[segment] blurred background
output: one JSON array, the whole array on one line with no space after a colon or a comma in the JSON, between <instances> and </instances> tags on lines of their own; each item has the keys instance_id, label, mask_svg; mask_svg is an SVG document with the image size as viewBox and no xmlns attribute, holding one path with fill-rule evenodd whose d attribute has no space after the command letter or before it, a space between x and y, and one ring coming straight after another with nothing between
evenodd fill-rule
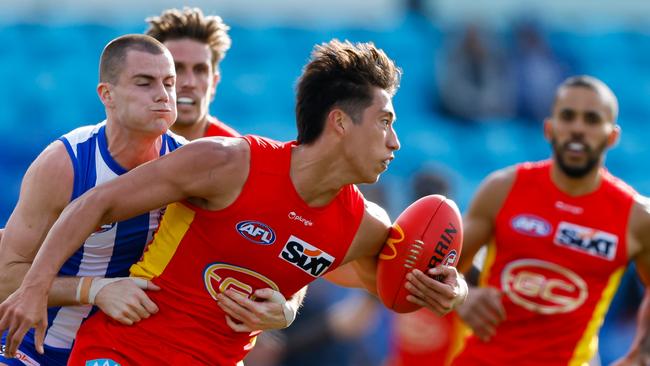
<instances>
[{"instance_id":1,"label":"blurred background","mask_svg":"<svg viewBox=\"0 0 650 366\"><path fill-rule=\"evenodd\" d=\"M0 226L4 226L18 198L21 178L29 164L46 145L74 127L100 122L105 112L95 92L99 56L104 45L112 38L127 33L142 33L145 29L144 17L157 15L167 7L198 6L207 14L219 14L231 27L232 46L221 66L222 75L212 113L239 131L285 140L294 139L294 84L314 45L334 38L374 42L396 61L404 73L400 89L393 102L399 119L395 126L403 146L396 159L377 185L362 188L394 218L417 196L422 185L438 187L465 209L479 182L492 170L526 160L546 159L551 152L542 135L542 121L548 112L556 85L571 74L592 74L607 83L620 98L621 143L607 155L607 168L646 195L650 195L649 148L646 121L650 114L650 22L650 2L639 0L556 0L534 1L500 0L383 0L367 1L333 0L236 0L179 2L166 0L131 1L123 0L3 0L0 9L0 130L4 147L0 159ZM320 323L303 324L303 335L321 327L338 329L301 348L309 351L302 360L289 361L279 351L275 357L267 356L248 364L380 365L390 351L391 314L368 305L364 295L317 282L308 296L309 301L327 312L329 317L315 316ZM640 302L640 288L635 276L627 274L603 328L600 353L604 365L624 352L632 338L635 310ZM339 325L322 325L328 319L348 315L347 307L365 310L362 317ZM285 347L292 335L281 334L265 342L271 350ZM327 357L313 358L325 349Z\"/></svg>"}]
</instances>

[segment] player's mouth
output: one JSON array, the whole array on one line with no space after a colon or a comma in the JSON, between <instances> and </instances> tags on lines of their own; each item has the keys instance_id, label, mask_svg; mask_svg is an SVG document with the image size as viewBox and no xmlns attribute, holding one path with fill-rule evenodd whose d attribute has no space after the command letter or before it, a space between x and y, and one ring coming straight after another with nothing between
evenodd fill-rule
<instances>
[{"instance_id":1,"label":"player's mouth","mask_svg":"<svg viewBox=\"0 0 650 366\"><path fill-rule=\"evenodd\" d=\"M163 114L167 114L172 112L172 110L171 108L163 107L158 107L160 108L156 108L152 109L153 112Z\"/></svg>"},{"instance_id":2,"label":"player's mouth","mask_svg":"<svg viewBox=\"0 0 650 366\"><path fill-rule=\"evenodd\" d=\"M393 159L393 157L389 157L391 158L388 158L382 161L382 165L384 169L387 169L390 163Z\"/></svg>"},{"instance_id":3,"label":"player's mouth","mask_svg":"<svg viewBox=\"0 0 650 366\"><path fill-rule=\"evenodd\" d=\"M584 154L588 152L589 148L584 142L575 141L571 141L571 142L566 143L564 147L565 151L571 155L580 155Z\"/></svg>"},{"instance_id":4,"label":"player's mouth","mask_svg":"<svg viewBox=\"0 0 650 366\"><path fill-rule=\"evenodd\" d=\"M192 106L196 104L196 102L193 98L187 97L180 97L178 98L177 99L177 105L183 105Z\"/></svg>"},{"instance_id":5,"label":"player's mouth","mask_svg":"<svg viewBox=\"0 0 650 366\"><path fill-rule=\"evenodd\" d=\"M587 150L587 145L581 142L577 142L573 141L575 142L569 142L566 146L567 151L576 152L582 152Z\"/></svg>"}]
</instances>

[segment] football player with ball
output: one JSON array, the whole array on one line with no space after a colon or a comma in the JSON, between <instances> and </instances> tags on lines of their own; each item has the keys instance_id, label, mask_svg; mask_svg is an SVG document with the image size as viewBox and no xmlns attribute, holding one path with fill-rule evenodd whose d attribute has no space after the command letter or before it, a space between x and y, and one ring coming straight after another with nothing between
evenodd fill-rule
<instances>
[{"instance_id":1,"label":"football player with ball","mask_svg":"<svg viewBox=\"0 0 650 366\"><path fill-rule=\"evenodd\" d=\"M21 287L0 305L0 331L8 330L8 352L12 354L29 328L36 327L40 336L47 327L46 307L48 290L61 265L96 227L158 207L168 205L158 231L140 261L131 267L131 275L149 279L162 289L150 295L160 311L131 327L114 323L99 312L89 318L80 329L69 366L107 359L123 365L148 364L237 365L253 346L258 332L235 332L228 324L224 311L217 305L229 292L254 300L255 289L273 288L287 298L321 275L342 278L352 285L362 285L375 294L377 287L377 259L392 226L384 210L364 199L354 183L374 183L387 168L400 144L393 126L396 117L392 102L402 73L385 53L370 43L353 43L334 40L316 47L297 84L297 141L283 143L256 136L199 139L94 189L68 205L47 236ZM421 267L419 258L407 276L410 301L440 314L448 312L464 298L463 281L452 266ZM459 225L433 225L444 230L443 245L436 249L445 255L441 262L452 261L447 240L459 240ZM427 212L424 220L434 214Z\"/></svg>"}]
</instances>

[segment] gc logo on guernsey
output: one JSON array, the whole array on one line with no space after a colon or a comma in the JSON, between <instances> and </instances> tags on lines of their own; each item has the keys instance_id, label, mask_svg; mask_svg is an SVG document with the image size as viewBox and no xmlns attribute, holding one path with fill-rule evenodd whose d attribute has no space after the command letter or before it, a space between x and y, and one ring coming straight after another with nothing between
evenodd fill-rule
<instances>
[{"instance_id":1,"label":"gc logo on guernsey","mask_svg":"<svg viewBox=\"0 0 650 366\"><path fill-rule=\"evenodd\" d=\"M503 292L509 297L512 302L529 310L541 314L554 314L571 312L583 304L588 296L588 289L585 281L573 271L554 263L536 259L520 259L509 263L504 269L501 276L501 284Z\"/></svg>"},{"instance_id":2,"label":"gc logo on guernsey","mask_svg":"<svg viewBox=\"0 0 650 366\"><path fill-rule=\"evenodd\" d=\"M225 263L216 262L208 265L204 271L204 282L206 289L213 299L217 301L217 295L229 289L236 291L244 296L253 300L253 292L259 288L270 288L279 292L279 287L270 279L250 269Z\"/></svg>"}]
</instances>

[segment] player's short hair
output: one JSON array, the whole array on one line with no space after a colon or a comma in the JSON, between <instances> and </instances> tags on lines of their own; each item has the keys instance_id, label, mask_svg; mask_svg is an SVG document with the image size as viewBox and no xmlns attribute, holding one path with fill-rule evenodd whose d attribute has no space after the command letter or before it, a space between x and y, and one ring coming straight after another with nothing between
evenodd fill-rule
<instances>
[{"instance_id":1,"label":"player's short hair","mask_svg":"<svg viewBox=\"0 0 650 366\"><path fill-rule=\"evenodd\" d=\"M164 45L155 39L146 35L136 34L127 34L114 39L106 45L100 57L99 78L99 82L117 83L120 74L126 61L127 52L132 50L144 52L156 55L162 54L168 51Z\"/></svg>"},{"instance_id":2,"label":"player's short hair","mask_svg":"<svg viewBox=\"0 0 650 366\"><path fill-rule=\"evenodd\" d=\"M193 8L185 7L182 11L178 9L168 9L162 12L160 16L149 17L146 20L149 24L146 34L151 36L163 43L169 40L174 40L188 38L208 45L211 51L213 70L217 70L217 66L223 59L231 46L231 39L228 34L229 26L224 23L221 17L215 15L205 16L200 8Z\"/></svg>"},{"instance_id":3,"label":"player's short hair","mask_svg":"<svg viewBox=\"0 0 650 366\"><path fill-rule=\"evenodd\" d=\"M298 132L297 143L302 144L308 144L316 140L322 133L327 115L333 107L339 107L352 118L355 123L360 123L362 113L373 101L373 87L381 88L393 96L398 89L401 76L401 71L389 57L372 43L352 43L347 40L343 42L335 39L330 42L315 46L310 59L298 81L297 86L296 119Z\"/></svg>"},{"instance_id":4,"label":"player's short hair","mask_svg":"<svg viewBox=\"0 0 650 366\"><path fill-rule=\"evenodd\" d=\"M619 109L617 97L616 96L609 86L602 81L594 77L587 75L579 75L577 76L572 76L563 81L559 86L556 91L555 101L554 104L556 103L560 92L565 88L574 87L580 87L589 89L594 91L603 97L609 102L609 106L611 111L614 123L616 123Z\"/></svg>"}]
</instances>

